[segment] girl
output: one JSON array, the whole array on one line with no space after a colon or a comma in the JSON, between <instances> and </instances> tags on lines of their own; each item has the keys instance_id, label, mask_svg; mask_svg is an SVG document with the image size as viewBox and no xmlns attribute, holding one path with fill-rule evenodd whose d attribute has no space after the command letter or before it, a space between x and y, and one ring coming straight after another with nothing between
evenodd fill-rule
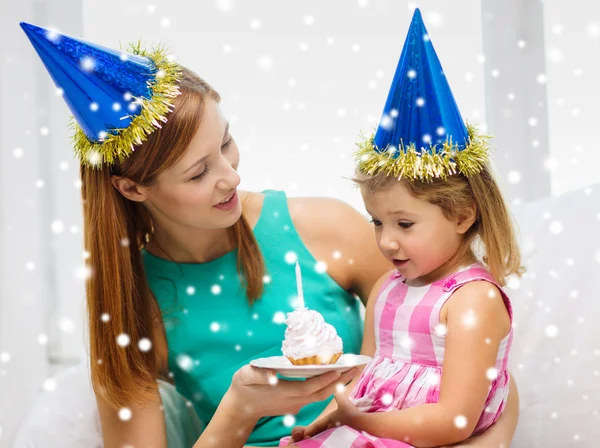
<instances>
[{"instance_id":1,"label":"girl","mask_svg":"<svg viewBox=\"0 0 600 448\"><path fill-rule=\"evenodd\" d=\"M337 408L307 428L295 428L292 437L298 447L431 447L456 443L483 432L498 420L505 407L509 391L508 356L512 340L512 314L510 301L502 289L506 276L520 272L520 258L508 210L486 162L487 153L486 140L463 123L430 41L417 10L413 19L380 126L375 137L360 145L356 182L360 187L366 209L371 216L378 245L382 253L396 268L392 273L384 275L374 288L375 296L368 301L363 346L363 353L374 357L354 386L349 398L342 393L336 395ZM436 85L435 95L421 102L424 86ZM432 144L429 132L442 128L445 137ZM398 118L397 123L386 123L386 117ZM407 70L415 70L414 75L406 76Z\"/></svg>"}]
</instances>

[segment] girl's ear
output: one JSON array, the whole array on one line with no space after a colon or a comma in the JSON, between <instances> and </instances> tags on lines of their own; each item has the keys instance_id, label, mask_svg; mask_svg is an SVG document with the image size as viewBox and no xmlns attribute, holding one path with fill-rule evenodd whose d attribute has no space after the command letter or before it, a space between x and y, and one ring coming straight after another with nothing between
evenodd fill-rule
<instances>
[{"instance_id":1,"label":"girl's ear","mask_svg":"<svg viewBox=\"0 0 600 448\"><path fill-rule=\"evenodd\" d=\"M461 234L465 234L471 227L474 223L476 219L477 215L477 209L475 204L471 204L473 205L467 209L463 210L456 218L457 233Z\"/></svg>"}]
</instances>

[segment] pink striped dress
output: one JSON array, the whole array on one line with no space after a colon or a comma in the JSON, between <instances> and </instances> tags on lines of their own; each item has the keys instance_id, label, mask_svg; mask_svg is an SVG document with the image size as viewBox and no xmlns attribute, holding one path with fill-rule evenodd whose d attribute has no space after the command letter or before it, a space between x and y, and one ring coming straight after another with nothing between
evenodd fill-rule
<instances>
[{"instance_id":1,"label":"pink striped dress","mask_svg":"<svg viewBox=\"0 0 600 448\"><path fill-rule=\"evenodd\" d=\"M512 309L508 298L487 270L481 264L476 263L432 284L419 287L407 286L399 273L394 273L385 281L377 298L374 311L376 343L376 352L373 360L367 365L352 392L350 398L361 412L383 412L403 409L440 401L440 384L445 348L445 326L440 323L440 311L453 292L468 282L480 280L488 281L499 288L512 321ZM378 438L344 425L326 431L312 438L296 443L303 448L360 448L406 448L412 446L400 441ZM508 335L501 341L495 367L498 372L497 378L492 381L484 410L476 426L475 434L482 432L497 420L504 408L509 390L509 375L507 369L508 356L513 337L512 328ZM280 447L286 444L288 440L282 439Z\"/></svg>"}]
</instances>

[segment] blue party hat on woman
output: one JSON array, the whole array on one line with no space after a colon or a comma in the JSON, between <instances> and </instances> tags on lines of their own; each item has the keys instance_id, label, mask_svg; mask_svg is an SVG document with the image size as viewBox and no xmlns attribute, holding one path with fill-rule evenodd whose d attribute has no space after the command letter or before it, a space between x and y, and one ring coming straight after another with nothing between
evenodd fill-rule
<instances>
[{"instance_id":1,"label":"blue party hat on woman","mask_svg":"<svg viewBox=\"0 0 600 448\"><path fill-rule=\"evenodd\" d=\"M177 82L180 74L180 67L169 59L162 47L149 52L140 49L140 45L131 46L130 53L114 50L23 22L21 26L27 35L65 100L75 119L73 123L75 150L83 164L94 166L122 161L155 130L160 127L173 107L173 98L179 94Z\"/></svg>"},{"instance_id":2,"label":"blue party hat on woman","mask_svg":"<svg viewBox=\"0 0 600 448\"><path fill-rule=\"evenodd\" d=\"M430 181L435 178L445 178L458 172L467 176L479 173L488 158L488 137L477 134L476 128L464 123L428 33L424 25L420 11L416 8L378 127L374 135L358 143L357 158L361 172L370 175L383 172L391 176L413 180Z\"/></svg>"}]
</instances>

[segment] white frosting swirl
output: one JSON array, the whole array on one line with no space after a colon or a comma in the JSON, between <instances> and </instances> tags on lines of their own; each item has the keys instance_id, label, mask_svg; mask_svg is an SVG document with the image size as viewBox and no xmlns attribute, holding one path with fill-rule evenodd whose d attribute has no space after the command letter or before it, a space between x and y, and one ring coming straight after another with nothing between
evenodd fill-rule
<instances>
[{"instance_id":1,"label":"white frosting swirl","mask_svg":"<svg viewBox=\"0 0 600 448\"><path fill-rule=\"evenodd\" d=\"M342 341L333 326L325 322L323 317L319 312L305 308L301 308L287 314L286 322L287 328L285 332L285 338L282 344L282 351L284 355L289 358L298 359L316 356L327 358L337 353L342 352L343 346Z\"/></svg>"}]
</instances>

